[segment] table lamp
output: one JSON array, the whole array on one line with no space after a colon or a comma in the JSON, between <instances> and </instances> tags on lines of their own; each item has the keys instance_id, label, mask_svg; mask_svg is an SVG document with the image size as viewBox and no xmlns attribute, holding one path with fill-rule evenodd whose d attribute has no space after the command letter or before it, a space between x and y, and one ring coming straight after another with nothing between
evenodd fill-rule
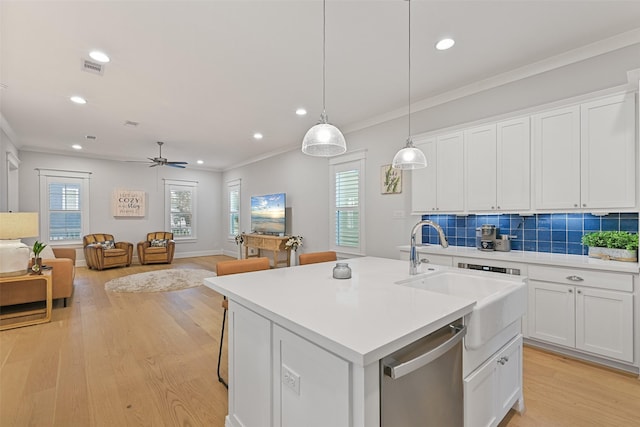
<instances>
[{"instance_id":1,"label":"table lamp","mask_svg":"<svg viewBox=\"0 0 640 427\"><path fill-rule=\"evenodd\" d=\"M39 236L39 221L37 212L0 212L0 277L4 277L17 276L26 274L29 262L30 252L30 248L19 240L23 238Z\"/></svg>"}]
</instances>

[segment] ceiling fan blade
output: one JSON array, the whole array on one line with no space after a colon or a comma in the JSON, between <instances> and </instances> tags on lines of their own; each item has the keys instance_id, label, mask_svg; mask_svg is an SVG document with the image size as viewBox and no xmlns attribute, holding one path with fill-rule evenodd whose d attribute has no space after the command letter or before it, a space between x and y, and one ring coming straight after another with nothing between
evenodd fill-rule
<instances>
[{"instance_id":1,"label":"ceiling fan blade","mask_svg":"<svg viewBox=\"0 0 640 427\"><path fill-rule=\"evenodd\" d=\"M179 161L173 161L169 162L166 162L167 164L172 165L187 165L188 163L189 162Z\"/></svg>"},{"instance_id":2,"label":"ceiling fan blade","mask_svg":"<svg viewBox=\"0 0 640 427\"><path fill-rule=\"evenodd\" d=\"M153 164L152 164L148 167L154 167L159 166L159 163L155 163Z\"/></svg>"},{"instance_id":3,"label":"ceiling fan blade","mask_svg":"<svg viewBox=\"0 0 640 427\"><path fill-rule=\"evenodd\" d=\"M180 164L175 164L174 162L170 162L166 164L168 165L167 166L178 168L184 168L186 167Z\"/></svg>"}]
</instances>

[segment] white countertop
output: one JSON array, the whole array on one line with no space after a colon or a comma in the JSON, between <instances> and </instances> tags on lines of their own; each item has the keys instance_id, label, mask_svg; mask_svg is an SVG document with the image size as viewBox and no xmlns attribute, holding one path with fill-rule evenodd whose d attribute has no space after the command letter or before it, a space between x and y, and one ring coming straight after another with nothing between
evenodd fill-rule
<instances>
[{"instance_id":1,"label":"white countertop","mask_svg":"<svg viewBox=\"0 0 640 427\"><path fill-rule=\"evenodd\" d=\"M238 303L342 357L361 366L372 363L402 347L471 312L475 301L398 285L394 282L408 278L409 262L382 258L366 257L346 260L352 269L352 279L333 279L332 273L335 263L331 262L210 278L205 279L205 285ZM436 266L439 270L448 268Z\"/></svg>"},{"instance_id":2,"label":"white countertop","mask_svg":"<svg viewBox=\"0 0 640 427\"><path fill-rule=\"evenodd\" d=\"M439 245L426 245L418 247L418 252L428 254L495 260L533 264L592 269L618 272L633 273L639 273L640 270L638 262L630 262L608 261L581 255L571 255L525 251L512 251L508 252L492 251L481 251L474 247L450 246L447 248L443 248ZM401 251L406 252L410 252L410 245L397 247Z\"/></svg>"}]
</instances>

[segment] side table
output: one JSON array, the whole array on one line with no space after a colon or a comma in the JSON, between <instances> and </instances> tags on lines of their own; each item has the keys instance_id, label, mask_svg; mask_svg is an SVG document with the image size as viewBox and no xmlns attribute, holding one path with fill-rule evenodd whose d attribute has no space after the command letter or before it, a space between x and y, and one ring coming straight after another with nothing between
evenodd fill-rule
<instances>
[{"instance_id":1,"label":"side table","mask_svg":"<svg viewBox=\"0 0 640 427\"><path fill-rule=\"evenodd\" d=\"M49 322L51 321L52 307L52 279L51 274L48 270L41 275L31 275L27 274L22 276L8 277L4 277L0 278L0 287L23 286L45 286L46 290L45 308L41 309L31 309L19 312L4 314L0 315L0 320L8 319L12 318L30 316L37 314L44 314L44 318L32 319L0 325L0 331L20 327Z\"/></svg>"}]
</instances>

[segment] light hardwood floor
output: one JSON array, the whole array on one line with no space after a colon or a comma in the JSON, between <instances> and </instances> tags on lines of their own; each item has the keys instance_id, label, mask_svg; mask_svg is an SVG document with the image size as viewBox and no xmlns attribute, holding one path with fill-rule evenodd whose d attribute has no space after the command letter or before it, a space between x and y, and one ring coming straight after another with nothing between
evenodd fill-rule
<instances>
[{"instance_id":1,"label":"light hardwood floor","mask_svg":"<svg viewBox=\"0 0 640 427\"><path fill-rule=\"evenodd\" d=\"M117 294L104 292L104 282L124 275L164 268L202 268L214 271L216 262L229 257L215 256L174 260L172 265L134 266L97 272L82 268L77 269L74 294L67 309L56 303L51 323L0 332L0 426L204 426L223 427L227 408L227 392L215 375L222 312L219 294L203 286L174 292ZM531 348L524 348L524 388L526 411L523 417L512 413L501 423L501 427L557 426L640 426L640 382L636 377L587 364Z\"/></svg>"}]
</instances>

